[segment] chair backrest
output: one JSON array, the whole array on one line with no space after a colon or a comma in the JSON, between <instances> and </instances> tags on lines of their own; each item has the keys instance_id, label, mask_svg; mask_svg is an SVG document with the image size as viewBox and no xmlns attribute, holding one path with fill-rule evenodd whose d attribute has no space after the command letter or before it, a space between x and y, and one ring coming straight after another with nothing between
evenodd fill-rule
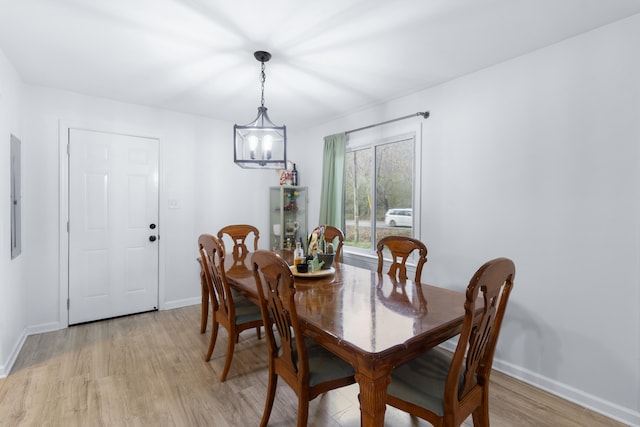
<instances>
[{"instance_id":1,"label":"chair backrest","mask_svg":"<svg viewBox=\"0 0 640 427\"><path fill-rule=\"evenodd\" d=\"M198 242L204 274L207 285L209 291L210 299L213 311L219 311L221 315L229 319L235 319L235 310L230 288L226 279L225 268L225 250L224 245L221 240L210 234L203 234L199 236Z\"/></svg>"},{"instance_id":2,"label":"chair backrest","mask_svg":"<svg viewBox=\"0 0 640 427\"><path fill-rule=\"evenodd\" d=\"M251 258L265 332L269 357L272 362L276 364L276 372L286 380L289 385L293 387L308 383L309 377L309 369L306 348L297 315L294 298L295 293L294 278L289 267L285 261L274 253L263 250L258 250L252 254Z\"/></svg>"},{"instance_id":3,"label":"chair backrest","mask_svg":"<svg viewBox=\"0 0 640 427\"><path fill-rule=\"evenodd\" d=\"M256 227L246 224L234 224L232 225L228 225L220 229L217 234L218 239L223 240L225 234L229 236L233 242L232 256L236 262L240 262L244 260L249 252L249 248L247 246L246 241L249 235L253 234L253 246L252 251L258 250L259 231Z\"/></svg>"},{"instance_id":4,"label":"chair backrest","mask_svg":"<svg viewBox=\"0 0 640 427\"><path fill-rule=\"evenodd\" d=\"M334 226L328 225L323 226L324 228L324 238L326 243L334 243L337 237L337 244L338 245L334 244L335 256L335 262L340 262L341 258L341 251L343 247L344 241L344 234L342 230ZM318 226L313 231L318 231L322 226Z\"/></svg>"},{"instance_id":5,"label":"chair backrest","mask_svg":"<svg viewBox=\"0 0 640 427\"><path fill-rule=\"evenodd\" d=\"M465 315L463 326L453 358L445 387L445 407L449 404L456 404L462 400L477 387L483 387L488 385L495 349L507 303L513 284L515 273L515 265L509 258L498 258L489 261L479 268L472 278L466 290ZM484 302L483 308L479 311L475 303ZM482 294L482 302L478 298L478 294ZM461 374L464 379L460 382Z\"/></svg>"},{"instance_id":6,"label":"chair backrest","mask_svg":"<svg viewBox=\"0 0 640 427\"><path fill-rule=\"evenodd\" d=\"M400 281L407 280L407 275L406 262L408 258L413 251L418 251L418 256L416 266L415 283L420 282L422 269L426 261L427 249L425 244L418 240L410 237L402 236L387 236L379 240L377 244L377 251L378 263L377 272L382 275L384 262L383 250L386 247L391 254L391 263L387 274L388 274Z\"/></svg>"}]
</instances>

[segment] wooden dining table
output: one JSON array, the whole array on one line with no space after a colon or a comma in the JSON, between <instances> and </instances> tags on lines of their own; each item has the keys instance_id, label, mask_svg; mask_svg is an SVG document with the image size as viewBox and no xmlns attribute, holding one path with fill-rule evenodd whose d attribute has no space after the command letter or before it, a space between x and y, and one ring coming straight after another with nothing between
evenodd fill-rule
<instances>
[{"instance_id":1,"label":"wooden dining table","mask_svg":"<svg viewBox=\"0 0 640 427\"><path fill-rule=\"evenodd\" d=\"M465 294L456 291L411 281L397 282L388 275L346 264L335 263L331 272L311 278L295 277L296 292L295 297L297 313L302 325L303 333L352 365L356 373L355 378L359 385L362 426L384 426L386 392L394 367L459 334L463 323ZM226 259L226 273L229 284L252 300L257 301L257 289L251 268L250 255L241 260Z\"/></svg>"}]
</instances>

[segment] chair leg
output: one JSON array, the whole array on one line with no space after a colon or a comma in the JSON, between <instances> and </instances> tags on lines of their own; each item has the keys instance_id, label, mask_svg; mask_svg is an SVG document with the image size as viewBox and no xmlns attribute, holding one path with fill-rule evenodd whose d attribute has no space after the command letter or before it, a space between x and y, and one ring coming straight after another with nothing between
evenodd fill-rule
<instances>
[{"instance_id":1,"label":"chair leg","mask_svg":"<svg viewBox=\"0 0 640 427\"><path fill-rule=\"evenodd\" d=\"M215 345L216 342L219 325L214 316L212 320L212 328L210 341L208 351L206 355L205 360L208 362L211 358Z\"/></svg>"},{"instance_id":2,"label":"chair leg","mask_svg":"<svg viewBox=\"0 0 640 427\"><path fill-rule=\"evenodd\" d=\"M482 401L478 407L472 412L472 416L473 422L474 427L489 427L490 425L489 419L488 396L485 391Z\"/></svg>"},{"instance_id":3,"label":"chair leg","mask_svg":"<svg viewBox=\"0 0 640 427\"><path fill-rule=\"evenodd\" d=\"M239 338L239 333L233 331L229 331L228 344L225 362L224 368L221 377L221 382L224 382L229 371L234 352L235 344ZM235 339L231 336L232 332L234 336L235 334Z\"/></svg>"},{"instance_id":4,"label":"chair leg","mask_svg":"<svg viewBox=\"0 0 640 427\"><path fill-rule=\"evenodd\" d=\"M269 373L268 386L265 405L263 415L260 426L262 427L266 427L268 423L272 409L274 401L278 377L273 371L271 366L269 368Z\"/></svg>"},{"instance_id":5,"label":"chair leg","mask_svg":"<svg viewBox=\"0 0 640 427\"><path fill-rule=\"evenodd\" d=\"M308 419L308 413L309 403L308 396L306 397L299 396L298 407L298 414L297 427L306 427Z\"/></svg>"},{"instance_id":6,"label":"chair leg","mask_svg":"<svg viewBox=\"0 0 640 427\"><path fill-rule=\"evenodd\" d=\"M257 327L256 330L258 340L259 339L261 339L261 327Z\"/></svg>"}]
</instances>

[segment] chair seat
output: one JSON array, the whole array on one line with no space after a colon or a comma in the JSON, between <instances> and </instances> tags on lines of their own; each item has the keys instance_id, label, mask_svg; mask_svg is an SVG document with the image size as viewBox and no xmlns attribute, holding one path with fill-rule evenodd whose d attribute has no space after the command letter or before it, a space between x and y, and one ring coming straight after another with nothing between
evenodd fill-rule
<instances>
[{"instance_id":1,"label":"chair seat","mask_svg":"<svg viewBox=\"0 0 640 427\"><path fill-rule=\"evenodd\" d=\"M355 375L355 370L351 365L326 349L312 339L304 337L305 346L307 347L307 352L309 367L309 386L312 387L320 383L350 376ZM275 334L275 339L278 347L280 348L280 342L279 335ZM294 359L297 363L298 357L297 351L294 350L293 355Z\"/></svg>"},{"instance_id":2,"label":"chair seat","mask_svg":"<svg viewBox=\"0 0 640 427\"><path fill-rule=\"evenodd\" d=\"M260 307L240 294L236 294L238 295L234 295L234 300L235 314L236 324L241 324L259 320L263 319L262 318Z\"/></svg>"},{"instance_id":3,"label":"chair seat","mask_svg":"<svg viewBox=\"0 0 640 427\"><path fill-rule=\"evenodd\" d=\"M395 368L392 373L392 380L387 389L388 395L393 396L429 410L440 416L444 414L443 398L445 385L451 362L451 354L439 349L434 348L411 360Z\"/></svg>"},{"instance_id":4,"label":"chair seat","mask_svg":"<svg viewBox=\"0 0 640 427\"><path fill-rule=\"evenodd\" d=\"M324 382L355 375L355 371L352 366L314 341L309 339L305 339L309 365L309 385L311 387Z\"/></svg>"},{"instance_id":5,"label":"chair seat","mask_svg":"<svg viewBox=\"0 0 640 427\"><path fill-rule=\"evenodd\" d=\"M239 291L234 288L230 288L231 295L235 302L238 298L243 298L248 302L250 302L247 298L242 295Z\"/></svg>"},{"instance_id":6,"label":"chair seat","mask_svg":"<svg viewBox=\"0 0 640 427\"><path fill-rule=\"evenodd\" d=\"M234 306L250 306L258 308L258 311L260 311L258 305L249 299L239 292L231 288L231 294L234 304Z\"/></svg>"}]
</instances>

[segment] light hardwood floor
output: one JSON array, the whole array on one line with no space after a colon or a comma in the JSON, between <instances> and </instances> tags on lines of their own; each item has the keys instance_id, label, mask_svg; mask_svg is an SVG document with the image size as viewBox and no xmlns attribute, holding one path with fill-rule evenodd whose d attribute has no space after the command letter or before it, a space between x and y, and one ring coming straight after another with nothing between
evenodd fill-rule
<instances>
[{"instance_id":1,"label":"light hardwood floor","mask_svg":"<svg viewBox=\"0 0 640 427\"><path fill-rule=\"evenodd\" d=\"M199 332L200 305L173 310L146 313L67 328L59 331L31 336L27 339L11 374L0 382L0 426L258 426L262 414L267 377L264 341L258 340L254 331L246 331L241 335L226 383L219 383L226 347L226 331L221 327L212 361L204 362L210 329L203 336ZM493 427L534 426L572 427L595 426L623 426L621 424L496 372L492 376L490 412ZM359 426L358 389L355 385L327 393L310 402L309 426ZM279 385L269 426L295 426L297 398L282 380ZM411 417L393 408L388 408L385 420L386 426L429 426L426 422ZM463 425L472 426L470 417Z\"/></svg>"}]
</instances>

